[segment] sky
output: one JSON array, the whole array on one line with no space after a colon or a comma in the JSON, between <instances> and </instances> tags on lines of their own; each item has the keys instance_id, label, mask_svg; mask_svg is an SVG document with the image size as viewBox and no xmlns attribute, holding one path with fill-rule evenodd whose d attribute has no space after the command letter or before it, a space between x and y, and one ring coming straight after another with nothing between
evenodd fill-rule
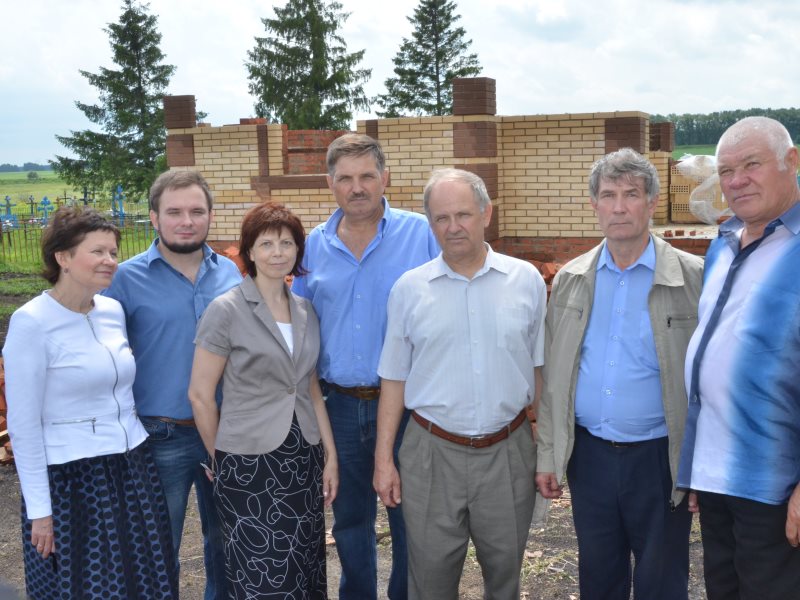
<instances>
[{"instance_id":1,"label":"sky","mask_svg":"<svg viewBox=\"0 0 800 600\"><path fill-rule=\"evenodd\" d=\"M497 79L497 115L543 114L633 110L662 114L757 108L785 108L799 106L800 61L795 44L800 28L800 2L781 0L478 0L457 0L457 13L483 69L481 75ZM94 127L75 106L75 101L93 104L98 95L78 71L98 72L99 67L115 68L105 27L120 18L122 3L112 0L4 0L0 28L0 164L44 163L58 154L70 155L54 136ZM193 94L212 125L236 123L243 117L255 116L244 63L256 37L266 35L260 18L273 16L272 6L284 3L267 0L149 0L149 10L157 16L167 63L178 67L166 92L170 94ZM349 17L340 30L350 51L366 49L362 66L373 70L365 91L369 97L385 92L384 80L392 75L393 59L404 37L411 37L412 26L407 20L417 5L417 0L340 0ZM372 118L375 113L358 113L356 119Z\"/></svg>"}]
</instances>

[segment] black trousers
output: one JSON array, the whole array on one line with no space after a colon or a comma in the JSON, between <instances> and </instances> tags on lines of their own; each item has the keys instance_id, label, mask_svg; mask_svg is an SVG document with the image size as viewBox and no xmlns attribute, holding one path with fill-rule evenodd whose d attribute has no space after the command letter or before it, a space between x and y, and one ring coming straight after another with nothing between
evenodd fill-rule
<instances>
[{"instance_id":1,"label":"black trousers","mask_svg":"<svg viewBox=\"0 0 800 600\"><path fill-rule=\"evenodd\" d=\"M771 505L737 497L705 492L699 492L700 518L704 555L704 571L708 600L785 600L800 599L800 549L793 548L786 539L785 528L787 513L787 505Z\"/></svg>"},{"instance_id":2,"label":"black trousers","mask_svg":"<svg viewBox=\"0 0 800 600\"><path fill-rule=\"evenodd\" d=\"M692 515L688 512L686 499L673 511L670 506L672 480L669 467L667 438L646 441L631 447L614 447L578 426L576 430L575 442L567 473L572 499L573 515L579 547L579 571L581 598L585 600L629 600L632 584L636 600L686 600L688 596L688 541ZM635 569L631 565L631 554L635 559Z\"/></svg>"}]
</instances>

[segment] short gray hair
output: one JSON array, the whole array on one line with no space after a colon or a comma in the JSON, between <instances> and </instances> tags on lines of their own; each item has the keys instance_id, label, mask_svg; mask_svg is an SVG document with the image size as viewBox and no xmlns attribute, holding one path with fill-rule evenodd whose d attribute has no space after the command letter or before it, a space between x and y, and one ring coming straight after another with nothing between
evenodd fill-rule
<instances>
[{"instance_id":1,"label":"short gray hair","mask_svg":"<svg viewBox=\"0 0 800 600\"><path fill-rule=\"evenodd\" d=\"M435 186L442 182L456 182L468 185L472 188L474 198L478 205L480 212L484 213L486 208L491 202L484 182L479 176L471 172L459 169L451 168L443 168L434 171L425 186L423 194L423 207L426 215L430 221L429 200Z\"/></svg>"},{"instance_id":2,"label":"short gray hair","mask_svg":"<svg viewBox=\"0 0 800 600\"><path fill-rule=\"evenodd\" d=\"M659 183L658 172L649 160L631 148L623 148L617 151L608 154L595 162L592 166L589 179L589 192L592 200L596 202L601 182L603 179L615 182L625 178L643 178L645 192L651 204L657 199L659 192Z\"/></svg>"},{"instance_id":3,"label":"short gray hair","mask_svg":"<svg viewBox=\"0 0 800 600\"><path fill-rule=\"evenodd\" d=\"M717 145L715 154L718 159L720 148L726 143L737 144L754 134L760 134L765 137L770 148L774 152L779 164L779 170L785 170L787 166L785 160L787 152L794 146L791 136L785 126L778 121L764 116L752 116L743 118L732 125L723 133Z\"/></svg>"}]
</instances>

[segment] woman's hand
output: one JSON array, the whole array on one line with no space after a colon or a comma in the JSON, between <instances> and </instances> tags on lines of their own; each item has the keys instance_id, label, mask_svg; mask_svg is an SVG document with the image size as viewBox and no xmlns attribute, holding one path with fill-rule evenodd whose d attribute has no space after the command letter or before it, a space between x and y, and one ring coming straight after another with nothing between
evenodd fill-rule
<instances>
[{"instance_id":1,"label":"woman's hand","mask_svg":"<svg viewBox=\"0 0 800 600\"><path fill-rule=\"evenodd\" d=\"M325 507L329 507L335 499L337 495L339 479L338 478L338 463L336 458L326 457L325 465L323 470L322 479L322 488Z\"/></svg>"},{"instance_id":2,"label":"woman's hand","mask_svg":"<svg viewBox=\"0 0 800 600\"><path fill-rule=\"evenodd\" d=\"M53 523L52 516L42 517L43 518L32 519L31 543L34 548L39 552L43 559L47 559L55 550Z\"/></svg>"}]
</instances>

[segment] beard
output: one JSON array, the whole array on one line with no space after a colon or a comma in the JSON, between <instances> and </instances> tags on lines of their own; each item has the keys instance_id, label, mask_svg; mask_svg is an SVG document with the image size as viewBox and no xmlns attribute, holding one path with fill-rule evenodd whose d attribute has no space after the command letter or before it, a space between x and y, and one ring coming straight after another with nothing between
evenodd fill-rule
<instances>
[{"instance_id":1,"label":"beard","mask_svg":"<svg viewBox=\"0 0 800 600\"><path fill-rule=\"evenodd\" d=\"M170 251L177 254L191 254L202 249L205 244L205 239L197 242L175 243L169 241L162 237L159 238L160 243Z\"/></svg>"}]
</instances>

